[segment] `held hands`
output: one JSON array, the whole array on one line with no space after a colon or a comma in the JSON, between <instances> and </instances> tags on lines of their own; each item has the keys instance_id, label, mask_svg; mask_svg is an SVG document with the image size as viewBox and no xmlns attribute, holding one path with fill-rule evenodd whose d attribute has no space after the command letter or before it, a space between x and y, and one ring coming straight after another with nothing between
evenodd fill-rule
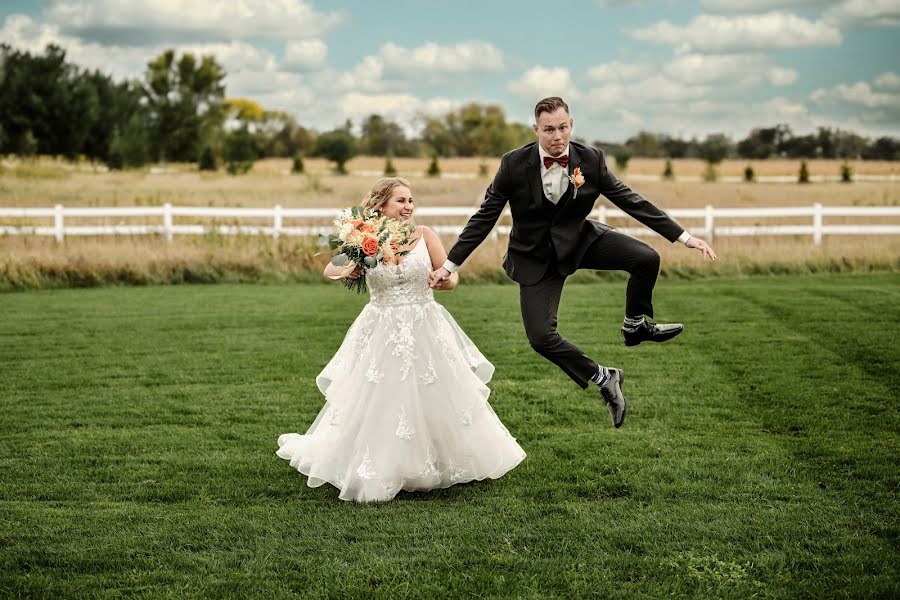
<instances>
[{"instance_id":1,"label":"held hands","mask_svg":"<svg viewBox=\"0 0 900 600\"><path fill-rule=\"evenodd\" d=\"M695 249L702 253L704 258L708 258L714 261L717 260L717 255L709 245L702 239L691 236L685 244L689 248Z\"/></svg>"},{"instance_id":2,"label":"held hands","mask_svg":"<svg viewBox=\"0 0 900 600\"><path fill-rule=\"evenodd\" d=\"M448 279L451 274L445 267L441 267L434 271L429 274L429 286L433 289L439 289L442 283Z\"/></svg>"}]
</instances>

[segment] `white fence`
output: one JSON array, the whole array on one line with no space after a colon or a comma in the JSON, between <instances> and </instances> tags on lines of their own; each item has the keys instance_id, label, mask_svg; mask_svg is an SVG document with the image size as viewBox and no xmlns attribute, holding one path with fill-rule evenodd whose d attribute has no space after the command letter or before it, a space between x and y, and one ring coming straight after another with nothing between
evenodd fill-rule
<instances>
[{"instance_id":1,"label":"white fence","mask_svg":"<svg viewBox=\"0 0 900 600\"><path fill-rule=\"evenodd\" d=\"M97 207L85 208L56 205L52 208L0 208L0 220L52 219L52 225L40 226L30 224L0 225L0 235L37 235L54 236L60 243L68 236L130 235L158 234L171 241L174 235L202 235L210 233L279 236L325 235L333 229L330 225L285 226L285 219L328 221L337 215L337 209L283 208L280 204L270 208L226 208L165 205L149 207ZM703 208L674 209L666 211L695 234L709 239L736 236L793 235L811 236L817 246L825 235L900 235L900 224L877 224L878 217L900 217L900 207L848 207L824 206L819 203L804 207L752 208L722 208L707 206ZM424 207L416 210L416 216L440 233L457 234L463 229L461 224L452 225L440 224L440 219L448 217L463 219L473 215L475 207ZM115 219L139 217L160 218L160 224L66 225L66 219L87 217ZM267 219L270 225L187 224L174 222L176 217L203 217L209 219ZM603 222L627 216L623 211L602 206L593 211L589 217ZM877 223L855 224L825 224L826 217L873 218ZM790 218L795 221L799 218L809 218L808 224L759 224L760 219ZM646 235L654 233L645 227L622 227L616 229L631 235ZM758 220L750 225L716 224L722 220ZM494 231L495 236L508 235L510 226L501 224ZM509 216L508 208L503 215Z\"/></svg>"}]
</instances>

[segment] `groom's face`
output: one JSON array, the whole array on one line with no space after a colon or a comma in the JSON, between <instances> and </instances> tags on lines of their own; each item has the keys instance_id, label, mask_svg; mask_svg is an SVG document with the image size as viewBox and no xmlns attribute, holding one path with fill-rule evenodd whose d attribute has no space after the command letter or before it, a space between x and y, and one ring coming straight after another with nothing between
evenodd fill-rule
<instances>
[{"instance_id":1,"label":"groom's face","mask_svg":"<svg viewBox=\"0 0 900 600\"><path fill-rule=\"evenodd\" d=\"M538 138L541 147L551 156L557 156L563 152L568 145L571 137L573 122L565 108L560 107L553 112L543 112L538 116L537 123L533 125L533 129Z\"/></svg>"}]
</instances>

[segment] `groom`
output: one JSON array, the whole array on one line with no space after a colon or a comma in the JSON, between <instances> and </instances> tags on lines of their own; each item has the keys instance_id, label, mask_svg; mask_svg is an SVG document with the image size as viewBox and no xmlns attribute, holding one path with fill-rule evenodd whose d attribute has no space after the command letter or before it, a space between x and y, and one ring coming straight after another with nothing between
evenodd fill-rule
<instances>
[{"instance_id":1,"label":"groom","mask_svg":"<svg viewBox=\"0 0 900 600\"><path fill-rule=\"evenodd\" d=\"M534 350L559 367L582 388L595 383L609 410L614 428L621 427L628 407L621 387L624 379L622 369L601 366L557 333L557 314L563 283L576 269L623 270L630 274L626 292L625 318L621 330L627 347L646 341L665 342L684 330L681 324L655 324L647 319L653 316L652 293L659 270L659 255L647 244L617 232L604 224L586 219L600 193L631 216L669 240L680 242L715 261L716 254L703 240L694 237L662 211L617 179L607 168L602 151L570 141L573 123L566 103L559 97L548 97L537 103L534 110L536 142L506 153L478 211L472 216L449 253L446 263L430 274L429 283L434 288L458 268L491 231L506 204L510 203L513 225L503 266L509 277L520 284L520 304L526 335Z\"/></svg>"}]
</instances>

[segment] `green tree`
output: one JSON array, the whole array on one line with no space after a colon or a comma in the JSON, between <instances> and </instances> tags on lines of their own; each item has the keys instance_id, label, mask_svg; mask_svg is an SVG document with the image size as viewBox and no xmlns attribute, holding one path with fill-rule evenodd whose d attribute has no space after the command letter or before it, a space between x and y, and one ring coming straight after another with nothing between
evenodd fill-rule
<instances>
[{"instance_id":1,"label":"green tree","mask_svg":"<svg viewBox=\"0 0 900 600\"><path fill-rule=\"evenodd\" d=\"M0 150L7 152L17 152L27 132L31 131L37 142L36 154L62 155L72 158L81 153L91 128L98 118L98 94L91 81L86 78L81 70L65 61L65 50L55 45L48 45L43 55L34 55L16 50L7 44L0 44L0 124L5 132L6 146Z\"/></svg>"},{"instance_id":2,"label":"green tree","mask_svg":"<svg viewBox=\"0 0 900 600\"><path fill-rule=\"evenodd\" d=\"M416 144L408 140L402 128L396 123L385 119L377 114L372 114L362 122L362 133L359 143L361 154L384 156L388 154L395 156L414 156L416 152Z\"/></svg>"},{"instance_id":3,"label":"green tree","mask_svg":"<svg viewBox=\"0 0 900 600\"><path fill-rule=\"evenodd\" d=\"M626 148L619 148L614 154L617 169L624 172L627 168L628 163L632 157L631 152Z\"/></svg>"},{"instance_id":4,"label":"green tree","mask_svg":"<svg viewBox=\"0 0 900 600\"><path fill-rule=\"evenodd\" d=\"M39 145L38 141L31 129L24 132L20 137L18 145L18 153L22 156L28 158L34 157L38 151Z\"/></svg>"},{"instance_id":5,"label":"green tree","mask_svg":"<svg viewBox=\"0 0 900 600\"><path fill-rule=\"evenodd\" d=\"M258 152L255 138L245 126L241 128L230 132L225 136L223 146L223 158L225 162L226 169L230 174L235 175L246 173L252 168L254 162L258 157Z\"/></svg>"},{"instance_id":6,"label":"green tree","mask_svg":"<svg viewBox=\"0 0 900 600\"><path fill-rule=\"evenodd\" d=\"M206 145L201 152L198 162L198 169L201 171L216 171L218 167L215 153L213 149L210 145Z\"/></svg>"},{"instance_id":7,"label":"green tree","mask_svg":"<svg viewBox=\"0 0 900 600\"><path fill-rule=\"evenodd\" d=\"M150 162L151 154L150 143L143 115L134 114L120 133L117 127L114 131L108 153L107 163L110 168L135 168L140 167Z\"/></svg>"},{"instance_id":8,"label":"green tree","mask_svg":"<svg viewBox=\"0 0 900 600\"><path fill-rule=\"evenodd\" d=\"M355 140L347 127L335 130L319 135L317 142L317 153L322 156L336 163L336 172L343 175L347 174L345 163L355 156L357 152Z\"/></svg>"},{"instance_id":9,"label":"green tree","mask_svg":"<svg viewBox=\"0 0 900 600\"><path fill-rule=\"evenodd\" d=\"M642 131L626 141L626 145L634 156L654 158L663 156L664 153L658 136L649 132Z\"/></svg>"},{"instance_id":10,"label":"green tree","mask_svg":"<svg viewBox=\"0 0 900 600\"><path fill-rule=\"evenodd\" d=\"M210 142L220 129L224 119L224 70L211 55L201 57L199 62L193 54L185 53L176 61L175 50L169 49L148 63L148 68L145 74L144 95L149 117L149 126L154 153L157 159L176 161L194 161L198 157L199 149Z\"/></svg>"}]
</instances>

